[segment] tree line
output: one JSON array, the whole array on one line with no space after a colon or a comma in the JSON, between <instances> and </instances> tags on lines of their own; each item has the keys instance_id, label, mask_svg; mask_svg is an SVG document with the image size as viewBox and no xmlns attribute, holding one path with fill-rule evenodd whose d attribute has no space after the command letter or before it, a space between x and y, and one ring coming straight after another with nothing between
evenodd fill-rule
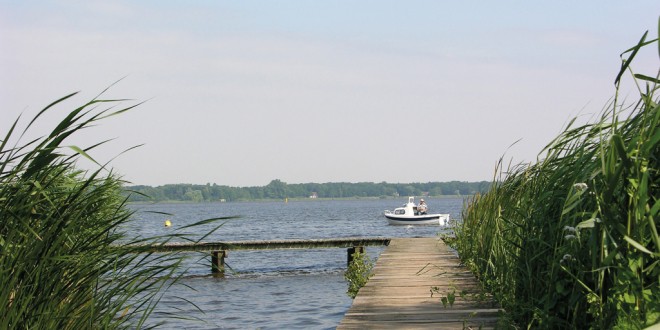
<instances>
[{"instance_id":1,"label":"tree line","mask_svg":"<svg viewBox=\"0 0 660 330\"><path fill-rule=\"evenodd\" d=\"M276 179L265 186L243 187L233 187L208 183L204 185L194 184L168 184L154 187L143 185L125 186L129 201L135 202L146 201L181 201L202 202L297 198L308 198L312 197L325 198L389 197L406 196L425 196L470 195L487 191L491 183L487 181L473 182L452 181L448 182L406 183L389 183L385 182L377 183L368 182L352 183L343 182L333 183L311 183L289 184Z\"/></svg>"}]
</instances>

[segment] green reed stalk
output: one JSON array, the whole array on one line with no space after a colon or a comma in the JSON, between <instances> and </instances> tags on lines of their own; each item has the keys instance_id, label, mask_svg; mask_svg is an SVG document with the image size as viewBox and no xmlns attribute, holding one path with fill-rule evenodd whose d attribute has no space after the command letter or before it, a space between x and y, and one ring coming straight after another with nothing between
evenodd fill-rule
<instances>
[{"instance_id":1,"label":"green reed stalk","mask_svg":"<svg viewBox=\"0 0 660 330\"><path fill-rule=\"evenodd\" d=\"M132 106L113 111L99 109L106 104L113 105L121 100L95 99L73 110L46 136L21 144L20 139L42 115L75 95L71 94L56 101L37 114L22 132L18 132L19 118L0 142L0 329L103 329L152 327L145 323L164 289L174 284L182 272L178 269L182 258L174 254L152 255L143 251L139 244L156 243L156 239L131 239L122 229L132 216L121 193L123 181L112 171L100 166L98 170L89 172L76 169L76 160L82 157L94 160L87 154L99 144L84 149L64 144L67 138L107 117L129 110ZM159 243L171 239L174 235L160 238Z\"/></svg>"},{"instance_id":2,"label":"green reed stalk","mask_svg":"<svg viewBox=\"0 0 660 330\"><path fill-rule=\"evenodd\" d=\"M657 74L653 77L634 73L631 69L634 56L645 46L660 43L657 39L646 41L646 33L637 45L625 52L621 71L616 80L617 92L622 75L629 70L641 96L635 104L625 107L618 103L618 96L607 106L597 121L573 128L575 120L543 150L544 157L536 163L511 166L504 170L501 160L495 172L500 174L487 194L475 196L463 209L463 223L456 228L457 239L454 244L464 262L473 269L481 281L494 293L516 324L530 328L596 328L642 328L660 322L660 240L658 234L659 189L658 160L660 156L660 110L656 93L660 85Z\"/></svg>"}]
</instances>

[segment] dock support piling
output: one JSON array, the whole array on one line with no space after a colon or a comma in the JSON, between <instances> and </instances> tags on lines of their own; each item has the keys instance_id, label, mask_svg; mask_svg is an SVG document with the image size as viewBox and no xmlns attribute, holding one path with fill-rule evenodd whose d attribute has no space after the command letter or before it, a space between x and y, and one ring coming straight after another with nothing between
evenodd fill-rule
<instances>
[{"instance_id":1,"label":"dock support piling","mask_svg":"<svg viewBox=\"0 0 660 330\"><path fill-rule=\"evenodd\" d=\"M215 275L224 275L225 267L224 259L227 257L227 251L225 250L221 250L217 251L212 251L212 273Z\"/></svg>"},{"instance_id":2,"label":"dock support piling","mask_svg":"<svg viewBox=\"0 0 660 330\"><path fill-rule=\"evenodd\" d=\"M353 246L355 247L348 248L347 251L347 267L350 266L350 265L354 258L353 256L356 252L359 253L364 253L365 251L365 247L363 246Z\"/></svg>"}]
</instances>

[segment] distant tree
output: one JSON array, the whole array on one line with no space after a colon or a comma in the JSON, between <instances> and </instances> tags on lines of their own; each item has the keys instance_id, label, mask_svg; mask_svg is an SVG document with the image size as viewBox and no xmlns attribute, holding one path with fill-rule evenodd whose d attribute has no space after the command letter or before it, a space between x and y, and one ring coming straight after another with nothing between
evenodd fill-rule
<instances>
[{"instance_id":1,"label":"distant tree","mask_svg":"<svg viewBox=\"0 0 660 330\"><path fill-rule=\"evenodd\" d=\"M393 196L420 196L427 191L430 196L455 195L470 195L480 192L485 192L490 186L490 182L485 181L477 182L461 182L457 181L445 182L410 183L389 183L385 182L375 183L369 182L349 183L345 182L323 183L288 184L278 179L274 179L267 186L243 187L220 186L216 184L195 185L189 184L171 184L155 187L139 185L125 188L140 193L130 195L130 201L217 201L223 199L231 201L261 199L305 198L315 193L321 198L370 197Z\"/></svg>"},{"instance_id":2,"label":"distant tree","mask_svg":"<svg viewBox=\"0 0 660 330\"><path fill-rule=\"evenodd\" d=\"M196 202L200 202L204 201L203 193L199 190L193 190L192 188L188 188L185 194L184 193L184 198L183 200Z\"/></svg>"}]
</instances>

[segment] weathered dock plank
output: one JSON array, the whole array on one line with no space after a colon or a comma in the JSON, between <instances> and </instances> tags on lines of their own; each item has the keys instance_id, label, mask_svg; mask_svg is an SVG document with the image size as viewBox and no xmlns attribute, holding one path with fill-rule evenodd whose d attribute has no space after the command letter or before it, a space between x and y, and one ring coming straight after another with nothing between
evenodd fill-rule
<instances>
[{"instance_id":1,"label":"weathered dock plank","mask_svg":"<svg viewBox=\"0 0 660 330\"><path fill-rule=\"evenodd\" d=\"M484 294L474 276L464 267L460 265L458 257L438 238L402 238L391 240L390 244L380 255L374 269L374 274L366 285L361 289L337 329L457 329L474 328L491 329L496 327L500 310L489 295ZM456 297L453 305L444 307L441 298L452 294Z\"/></svg>"}]
</instances>

